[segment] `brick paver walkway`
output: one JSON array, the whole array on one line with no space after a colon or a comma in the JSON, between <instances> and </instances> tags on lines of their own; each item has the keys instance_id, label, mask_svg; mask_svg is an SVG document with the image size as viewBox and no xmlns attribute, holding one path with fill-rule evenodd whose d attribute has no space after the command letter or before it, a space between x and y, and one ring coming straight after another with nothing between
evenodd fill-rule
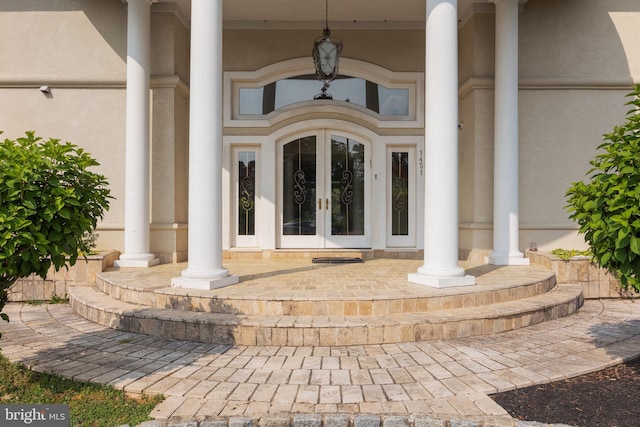
<instances>
[{"instance_id":1,"label":"brick paver walkway","mask_svg":"<svg viewBox=\"0 0 640 427\"><path fill-rule=\"evenodd\" d=\"M640 301L622 300L589 300L577 314L530 327L492 336L410 343L327 347L228 346L158 338L111 330L83 319L64 304L35 306L12 302L4 308L12 322L0 322L2 354L15 362L21 362L36 370L54 372L70 378L112 385L133 393L162 393L168 398L151 413L157 420L184 419L200 420L214 418L263 420L263 425L277 425L279 414L305 414L313 420L344 422L344 414L358 414L362 423L368 413L384 425L405 425L409 414L418 426L418 414L434 419L471 420L489 425L515 425L515 421L487 395L561 379L601 369L640 355Z\"/></svg>"}]
</instances>

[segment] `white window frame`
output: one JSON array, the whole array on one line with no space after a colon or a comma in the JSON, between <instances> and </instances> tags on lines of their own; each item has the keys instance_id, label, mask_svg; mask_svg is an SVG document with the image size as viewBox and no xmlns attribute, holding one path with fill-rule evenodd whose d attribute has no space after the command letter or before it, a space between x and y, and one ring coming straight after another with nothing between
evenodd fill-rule
<instances>
[{"instance_id":1,"label":"white window frame","mask_svg":"<svg viewBox=\"0 0 640 427\"><path fill-rule=\"evenodd\" d=\"M416 145L388 145L386 151L386 159L385 163L387 172L386 181L386 209L387 247L392 248L416 248L416 218L417 208L416 204L417 196L417 175L418 171L416 165L417 161L416 156ZM392 212L393 207L392 192L393 185L392 168L392 152L408 152L408 174L407 181L409 193L408 196L408 235L393 235Z\"/></svg>"},{"instance_id":2,"label":"white window frame","mask_svg":"<svg viewBox=\"0 0 640 427\"><path fill-rule=\"evenodd\" d=\"M252 128L268 128L285 121L289 121L298 116L314 113L342 113L350 115L378 128L392 128L419 129L424 128L424 109L422 100L424 88L424 74L411 72L393 72L370 63L348 58L342 58L340 64L340 74L365 79L390 89L407 89L409 93L409 112L407 116L383 116L364 107L347 102L328 100L313 100L296 103L279 109L266 115L239 115L239 88L259 88L282 79L301 75L314 74L313 63L307 58L297 58L267 66L254 72L224 72L224 98L231 101L224 104L224 126L231 128L239 127Z\"/></svg>"},{"instance_id":3,"label":"white window frame","mask_svg":"<svg viewBox=\"0 0 640 427\"><path fill-rule=\"evenodd\" d=\"M261 171L262 167L261 160L261 147L258 145L234 145L232 149L232 214L234 243L233 246L240 248L255 248L259 246L259 237L261 230L261 202L261 179L262 175ZM239 152L254 152L256 165L255 168L255 212L254 235L239 235L239 172L238 168Z\"/></svg>"}]
</instances>

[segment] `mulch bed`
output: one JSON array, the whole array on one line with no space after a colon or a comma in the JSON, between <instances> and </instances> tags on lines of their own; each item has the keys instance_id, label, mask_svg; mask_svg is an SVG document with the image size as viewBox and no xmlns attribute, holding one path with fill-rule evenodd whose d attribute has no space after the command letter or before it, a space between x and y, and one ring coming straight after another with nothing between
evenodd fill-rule
<instances>
[{"instance_id":1,"label":"mulch bed","mask_svg":"<svg viewBox=\"0 0 640 427\"><path fill-rule=\"evenodd\" d=\"M640 426L640 358L597 372L547 384L497 394L490 396L514 418L525 421L537 421L543 423L558 423L581 427L623 427Z\"/></svg>"}]
</instances>

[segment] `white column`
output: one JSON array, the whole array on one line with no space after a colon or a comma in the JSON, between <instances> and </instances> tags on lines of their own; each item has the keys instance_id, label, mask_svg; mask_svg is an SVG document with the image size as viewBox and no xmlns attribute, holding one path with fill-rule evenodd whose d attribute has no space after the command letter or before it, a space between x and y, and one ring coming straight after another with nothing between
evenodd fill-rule
<instances>
[{"instance_id":1,"label":"white column","mask_svg":"<svg viewBox=\"0 0 640 427\"><path fill-rule=\"evenodd\" d=\"M149 216L150 193L149 189L150 153L149 145L150 97L150 0L128 0L127 35L127 72L126 95L126 136L125 159L125 210L124 233L124 252L114 264L118 267L146 267L158 264L159 260L149 251Z\"/></svg>"},{"instance_id":2,"label":"white column","mask_svg":"<svg viewBox=\"0 0 640 427\"><path fill-rule=\"evenodd\" d=\"M519 250L519 200L518 177L518 19L519 7L518 0L495 0L496 10L495 85L494 152L494 195L493 250L489 256L489 263L496 265L528 265L529 261Z\"/></svg>"},{"instance_id":3,"label":"white column","mask_svg":"<svg viewBox=\"0 0 640 427\"><path fill-rule=\"evenodd\" d=\"M409 274L408 281L436 287L466 286L475 284L475 277L466 275L458 262L459 249L458 234L458 75L457 0L427 0L426 32L425 95L425 172L424 265L415 273Z\"/></svg>"},{"instance_id":4,"label":"white column","mask_svg":"<svg viewBox=\"0 0 640 427\"><path fill-rule=\"evenodd\" d=\"M201 289L212 289L237 283L239 277L231 275L222 266L222 94L222 29L223 25L222 12L222 0L192 0L191 35L190 111L189 172L189 196L188 265L179 278L172 279L172 286Z\"/></svg>"}]
</instances>

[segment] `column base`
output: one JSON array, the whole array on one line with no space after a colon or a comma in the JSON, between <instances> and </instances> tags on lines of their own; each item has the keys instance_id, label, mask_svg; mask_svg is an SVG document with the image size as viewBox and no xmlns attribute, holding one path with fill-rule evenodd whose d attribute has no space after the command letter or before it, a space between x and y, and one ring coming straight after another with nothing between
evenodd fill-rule
<instances>
[{"instance_id":1,"label":"column base","mask_svg":"<svg viewBox=\"0 0 640 427\"><path fill-rule=\"evenodd\" d=\"M520 252L513 254L500 254L491 252L485 261L489 264L501 266L526 266L531 264L529 258L524 257L524 254Z\"/></svg>"},{"instance_id":2,"label":"column base","mask_svg":"<svg viewBox=\"0 0 640 427\"><path fill-rule=\"evenodd\" d=\"M228 286L239 283L239 277L235 275L228 275L221 278L208 279L202 278L190 278L182 277L172 278L171 283L171 287L206 290L211 290Z\"/></svg>"},{"instance_id":3,"label":"column base","mask_svg":"<svg viewBox=\"0 0 640 427\"><path fill-rule=\"evenodd\" d=\"M407 275L409 282L423 285L438 288L444 288L464 286L471 286L476 284L475 276L466 275L455 277L444 277L432 276L419 273L411 273Z\"/></svg>"},{"instance_id":4,"label":"column base","mask_svg":"<svg viewBox=\"0 0 640 427\"><path fill-rule=\"evenodd\" d=\"M121 254L118 260L114 261L114 267L123 268L145 268L155 266L160 264L160 259L155 257L155 255L147 253L141 254Z\"/></svg>"}]
</instances>

